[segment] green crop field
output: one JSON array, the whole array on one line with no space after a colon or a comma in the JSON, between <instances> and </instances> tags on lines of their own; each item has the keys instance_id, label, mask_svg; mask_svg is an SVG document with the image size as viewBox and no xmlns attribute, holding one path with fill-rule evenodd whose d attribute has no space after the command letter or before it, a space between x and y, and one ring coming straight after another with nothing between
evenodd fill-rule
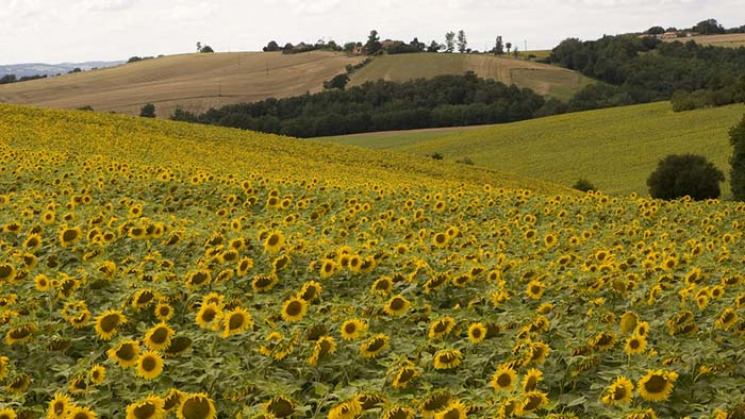
<instances>
[{"instance_id":1,"label":"green crop field","mask_svg":"<svg viewBox=\"0 0 745 419\"><path fill-rule=\"evenodd\" d=\"M673 153L694 153L704 155L728 175L728 160L731 150L728 140L728 130L744 115L745 107L739 105L677 113L672 112L669 102L656 103L562 115L509 124L489 126L476 129L457 128L442 130L394 132L327 138L323 140L374 148L383 148L420 155L443 153L445 160L458 160L469 157L476 165L556 182L570 187L579 177L588 179L602 191L614 194L647 193L646 179L661 158ZM724 185L724 197L729 195L728 185Z\"/></svg>"},{"instance_id":2,"label":"green crop field","mask_svg":"<svg viewBox=\"0 0 745 419\"><path fill-rule=\"evenodd\" d=\"M411 54L387 55L375 58L372 63L352 74L350 84L354 86L369 81L381 80L404 81L420 78L429 78L446 74L462 74L468 71L473 71L482 78L495 79L507 84L514 84L532 89L541 95L548 95L566 100L576 92L595 81L576 72L559 67L518 59L503 57L498 58L487 54L443 54L421 53Z\"/></svg>"}]
</instances>

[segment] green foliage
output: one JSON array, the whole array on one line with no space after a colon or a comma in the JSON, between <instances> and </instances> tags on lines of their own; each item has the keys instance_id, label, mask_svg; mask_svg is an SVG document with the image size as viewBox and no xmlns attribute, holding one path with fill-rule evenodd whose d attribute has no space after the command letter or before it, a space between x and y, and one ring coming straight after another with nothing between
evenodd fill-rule
<instances>
[{"instance_id":1,"label":"green foliage","mask_svg":"<svg viewBox=\"0 0 745 419\"><path fill-rule=\"evenodd\" d=\"M730 175L730 185L734 199L741 201L745 201L745 116L741 121L731 129L729 133L730 139L730 143L734 149L730 161L731 166Z\"/></svg>"},{"instance_id":2,"label":"green foliage","mask_svg":"<svg viewBox=\"0 0 745 419\"><path fill-rule=\"evenodd\" d=\"M442 153L438 152L436 152L431 155L431 157L432 159L437 160L443 160L444 157Z\"/></svg>"},{"instance_id":3,"label":"green foliage","mask_svg":"<svg viewBox=\"0 0 745 419\"><path fill-rule=\"evenodd\" d=\"M377 30L372 30L369 35L366 43L364 47L365 54L371 55L376 53L380 51L382 46L379 39L379 35Z\"/></svg>"},{"instance_id":4,"label":"green foliage","mask_svg":"<svg viewBox=\"0 0 745 419\"><path fill-rule=\"evenodd\" d=\"M702 35L724 34L726 31L722 25L718 23L717 19L708 19L698 23L693 29L696 32Z\"/></svg>"},{"instance_id":5,"label":"green foliage","mask_svg":"<svg viewBox=\"0 0 745 419\"><path fill-rule=\"evenodd\" d=\"M724 174L702 156L690 154L682 155L669 155L659 162L657 169L651 174L647 181L650 194L653 198L669 200L690 196L693 200L715 199L719 197L721 193L719 184L725 180Z\"/></svg>"},{"instance_id":6,"label":"green foliage","mask_svg":"<svg viewBox=\"0 0 745 419\"><path fill-rule=\"evenodd\" d=\"M334 77L330 80L323 83L324 89L337 89L344 90L349 80L348 74L339 74Z\"/></svg>"},{"instance_id":7,"label":"green foliage","mask_svg":"<svg viewBox=\"0 0 745 419\"><path fill-rule=\"evenodd\" d=\"M595 185L588 180L584 178L579 178L572 187L583 192L593 191L597 190L596 189Z\"/></svg>"},{"instance_id":8,"label":"green foliage","mask_svg":"<svg viewBox=\"0 0 745 419\"><path fill-rule=\"evenodd\" d=\"M201 48L200 53L213 53L215 52L212 47L208 46L210 45L206 45Z\"/></svg>"},{"instance_id":9,"label":"green foliage","mask_svg":"<svg viewBox=\"0 0 745 419\"><path fill-rule=\"evenodd\" d=\"M141 107L140 113L140 117L153 118L157 117L156 116L155 111L155 107L152 103L148 103Z\"/></svg>"}]
</instances>

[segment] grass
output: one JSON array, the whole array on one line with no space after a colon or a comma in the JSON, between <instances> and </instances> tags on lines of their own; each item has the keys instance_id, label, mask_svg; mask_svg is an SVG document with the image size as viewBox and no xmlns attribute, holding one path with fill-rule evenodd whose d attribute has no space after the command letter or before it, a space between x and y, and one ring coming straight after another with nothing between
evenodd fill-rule
<instances>
[{"instance_id":1,"label":"grass","mask_svg":"<svg viewBox=\"0 0 745 419\"><path fill-rule=\"evenodd\" d=\"M504 83L530 88L543 95L549 95L562 99L568 99L578 90L594 81L573 71L557 67L514 58L500 57L484 54L443 54L421 53L412 54L389 55L376 58L373 62L352 75L350 85L359 85L368 81L382 80L403 81L420 78L429 78L445 74L461 74L471 70L481 77L499 80Z\"/></svg>"},{"instance_id":2,"label":"grass","mask_svg":"<svg viewBox=\"0 0 745 419\"><path fill-rule=\"evenodd\" d=\"M725 34L721 35L704 35L687 38L682 38L666 40L668 42L680 41L684 43L688 41L692 40L701 45L710 45L714 46L736 48L745 46L745 34Z\"/></svg>"},{"instance_id":3,"label":"grass","mask_svg":"<svg viewBox=\"0 0 745 419\"><path fill-rule=\"evenodd\" d=\"M742 118L745 107L738 105L679 113L672 112L669 102L656 103L577 113L466 130L461 128L423 132L397 132L325 138L326 141L375 148L382 148L419 155L430 155L436 152L443 153L445 160L453 161L469 157L476 165L571 186L580 178L586 178L606 193L619 194L637 193L647 195L646 179L663 157L676 153L694 153L704 155L728 175L728 159L732 151L728 141L728 130ZM725 198L730 193L726 183L723 190Z\"/></svg>"},{"instance_id":4,"label":"grass","mask_svg":"<svg viewBox=\"0 0 745 419\"><path fill-rule=\"evenodd\" d=\"M0 102L72 109L89 105L97 111L111 111L136 115L144 103L153 103L156 107L156 114L160 117L169 117L177 106L196 112L204 112L210 108L228 104L261 100L271 97L284 98L322 90L323 82L344 71L346 65L360 62L363 57L351 57L342 53L318 52L290 55L278 53L241 53L191 54L170 56L123 65L118 67L0 86Z\"/></svg>"}]
</instances>

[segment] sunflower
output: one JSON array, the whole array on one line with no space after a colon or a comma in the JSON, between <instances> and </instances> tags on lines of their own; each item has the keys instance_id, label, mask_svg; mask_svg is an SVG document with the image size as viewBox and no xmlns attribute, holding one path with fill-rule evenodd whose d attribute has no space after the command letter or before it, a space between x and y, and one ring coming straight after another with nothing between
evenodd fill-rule
<instances>
[{"instance_id":1,"label":"sunflower","mask_svg":"<svg viewBox=\"0 0 745 419\"><path fill-rule=\"evenodd\" d=\"M244 257L238 262L236 270L236 274L240 277L245 276L249 270L253 268L254 264L254 262L251 258L247 257Z\"/></svg>"},{"instance_id":2,"label":"sunflower","mask_svg":"<svg viewBox=\"0 0 745 419\"><path fill-rule=\"evenodd\" d=\"M531 342L527 360L529 362L541 363L544 362L550 351L550 347L546 344L542 342Z\"/></svg>"},{"instance_id":3,"label":"sunflower","mask_svg":"<svg viewBox=\"0 0 745 419\"><path fill-rule=\"evenodd\" d=\"M392 290L393 286L393 282L391 278L386 276L383 276L375 281L371 287L370 292L374 294L377 294L385 296L389 294Z\"/></svg>"},{"instance_id":4,"label":"sunflower","mask_svg":"<svg viewBox=\"0 0 745 419\"><path fill-rule=\"evenodd\" d=\"M218 305L213 303L203 304L200 308L196 315L196 322L200 328L205 329L209 329L216 330L219 326L219 320L222 315L222 311Z\"/></svg>"},{"instance_id":5,"label":"sunflower","mask_svg":"<svg viewBox=\"0 0 745 419\"><path fill-rule=\"evenodd\" d=\"M627 339L626 344L624 349L626 353L630 356L636 354L642 354L646 349L647 343L645 337L635 335Z\"/></svg>"},{"instance_id":6,"label":"sunflower","mask_svg":"<svg viewBox=\"0 0 745 419\"><path fill-rule=\"evenodd\" d=\"M246 330L253 327L254 324L250 313L241 307L237 307L232 310L224 314L221 321L223 331L220 337L226 338L232 335L241 333Z\"/></svg>"},{"instance_id":7,"label":"sunflower","mask_svg":"<svg viewBox=\"0 0 745 419\"><path fill-rule=\"evenodd\" d=\"M468 331L468 338L471 343L476 344L482 341L486 338L487 334L487 329L482 323L478 322L470 325Z\"/></svg>"},{"instance_id":8,"label":"sunflower","mask_svg":"<svg viewBox=\"0 0 745 419\"><path fill-rule=\"evenodd\" d=\"M318 299L322 291L322 285L316 281L310 281L303 284L302 290L298 293L297 297L302 299L308 302Z\"/></svg>"},{"instance_id":9,"label":"sunflower","mask_svg":"<svg viewBox=\"0 0 745 419\"><path fill-rule=\"evenodd\" d=\"M362 410L361 406L359 402L355 400L349 400L338 404L331 409L328 414L328 419L353 419L362 414Z\"/></svg>"},{"instance_id":10,"label":"sunflower","mask_svg":"<svg viewBox=\"0 0 745 419\"><path fill-rule=\"evenodd\" d=\"M532 299L537 300L541 298L545 290L545 285L541 281L535 280L531 280L526 288L526 294Z\"/></svg>"},{"instance_id":11,"label":"sunflower","mask_svg":"<svg viewBox=\"0 0 745 419\"><path fill-rule=\"evenodd\" d=\"M27 391L31 383L31 379L29 375L25 374L21 374L10 380L6 386L6 391L9 393L19 394Z\"/></svg>"},{"instance_id":12,"label":"sunflower","mask_svg":"<svg viewBox=\"0 0 745 419\"><path fill-rule=\"evenodd\" d=\"M70 383L67 390L71 393L76 394L84 392L88 387L85 375L81 374L73 378Z\"/></svg>"},{"instance_id":13,"label":"sunflower","mask_svg":"<svg viewBox=\"0 0 745 419\"><path fill-rule=\"evenodd\" d=\"M164 401L162 398L155 396L148 396L147 398L138 402L128 405L126 411L126 419L160 419L165 417L166 413L164 409Z\"/></svg>"},{"instance_id":14,"label":"sunflower","mask_svg":"<svg viewBox=\"0 0 745 419\"><path fill-rule=\"evenodd\" d=\"M137 361L137 374L147 380L152 380L158 377L162 373L164 364L162 357L157 352L151 351L147 351L140 355Z\"/></svg>"},{"instance_id":15,"label":"sunflower","mask_svg":"<svg viewBox=\"0 0 745 419\"><path fill-rule=\"evenodd\" d=\"M66 394L62 393L55 393L54 398L50 401L46 416L46 419L62 419L66 418L68 413L72 406L69 398Z\"/></svg>"},{"instance_id":16,"label":"sunflower","mask_svg":"<svg viewBox=\"0 0 745 419\"><path fill-rule=\"evenodd\" d=\"M594 337L591 341L591 345L596 349L603 351L611 350L615 344L616 336L613 332L601 332Z\"/></svg>"},{"instance_id":17,"label":"sunflower","mask_svg":"<svg viewBox=\"0 0 745 419\"><path fill-rule=\"evenodd\" d=\"M173 315L174 311L172 306L165 302L158 303L154 309L154 313L157 318L163 322L168 321Z\"/></svg>"},{"instance_id":18,"label":"sunflower","mask_svg":"<svg viewBox=\"0 0 745 419\"><path fill-rule=\"evenodd\" d=\"M276 253L280 251L283 246L285 242L285 238L281 231L275 231L269 234L268 234L266 238L263 243L263 246L265 250L271 253Z\"/></svg>"},{"instance_id":19,"label":"sunflower","mask_svg":"<svg viewBox=\"0 0 745 419\"><path fill-rule=\"evenodd\" d=\"M460 350L441 350L436 352L433 358L433 364L435 369L441 370L445 370L454 368L460 365L463 356Z\"/></svg>"},{"instance_id":20,"label":"sunflower","mask_svg":"<svg viewBox=\"0 0 745 419\"><path fill-rule=\"evenodd\" d=\"M715 325L718 329L727 330L738 320L738 316L734 309L730 307L727 307L720 313L715 323Z\"/></svg>"},{"instance_id":21,"label":"sunflower","mask_svg":"<svg viewBox=\"0 0 745 419\"><path fill-rule=\"evenodd\" d=\"M304 317L307 312L308 304L305 300L295 297L294 298L287 300L283 305L281 312L281 316L285 321L292 322L298 322Z\"/></svg>"},{"instance_id":22,"label":"sunflower","mask_svg":"<svg viewBox=\"0 0 745 419\"><path fill-rule=\"evenodd\" d=\"M267 275L257 275L252 279L251 286L255 292L261 293L270 291L277 283L278 281L276 274L271 274Z\"/></svg>"},{"instance_id":23,"label":"sunflower","mask_svg":"<svg viewBox=\"0 0 745 419\"><path fill-rule=\"evenodd\" d=\"M642 337L646 337L649 332L649 323L647 322L639 322L636 326L634 333L635 334Z\"/></svg>"},{"instance_id":24,"label":"sunflower","mask_svg":"<svg viewBox=\"0 0 745 419\"><path fill-rule=\"evenodd\" d=\"M336 263L332 260L327 260L329 259L325 260L324 260L319 271L322 279L325 279L329 277L335 273L336 269Z\"/></svg>"},{"instance_id":25,"label":"sunflower","mask_svg":"<svg viewBox=\"0 0 745 419\"><path fill-rule=\"evenodd\" d=\"M619 324L621 334L627 334L633 332L639 322L639 316L632 312L625 312L622 316L620 322L620 326Z\"/></svg>"},{"instance_id":26,"label":"sunflower","mask_svg":"<svg viewBox=\"0 0 745 419\"><path fill-rule=\"evenodd\" d=\"M426 397L419 405L423 417L432 417L436 413L446 408L450 404L453 399L450 393L446 390L441 390L433 393Z\"/></svg>"},{"instance_id":27,"label":"sunflower","mask_svg":"<svg viewBox=\"0 0 745 419\"><path fill-rule=\"evenodd\" d=\"M277 418L289 417L294 413L295 409L293 402L288 398L282 395L279 395L274 397L270 400L264 404L264 410L268 413L272 415Z\"/></svg>"},{"instance_id":28,"label":"sunflower","mask_svg":"<svg viewBox=\"0 0 745 419\"><path fill-rule=\"evenodd\" d=\"M609 405L613 405L617 403L627 404L631 402L633 397L633 384L627 377L618 377L611 385L607 387L602 398L602 403Z\"/></svg>"},{"instance_id":29,"label":"sunflower","mask_svg":"<svg viewBox=\"0 0 745 419\"><path fill-rule=\"evenodd\" d=\"M176 412L178 419L217 419L217 413L213 401L204 393L184 395L180 404Z\"/></svg>"},{"instance_id":30,"label":"sunflower","mask_svg":"<svg viewBox=\"0 0 745 419\"><path fill-rule=\"evenodd\" d=\"M147 331L144 340L145 346L152 350L163 350L170 346L172 338L175 334L174 330L164 323L160 323Z\"/></svg>"},{"instance_id":31,"label":"sunflower","mask_svg":"<svg viewBox=\"0 0 745 419\"><path fill-rule=\"evenodd\" d=\"M71 406L70 410L68 414L64 419L96 419L97 417L96 413L89 409L85 407L81 407Z\"/></svg>"},{"instance_id":32,"label":"sunflower","mask_svg":"<svg viewBox=\"0 0 745 419\"><path fill-rule=\"evenodd\" d=\"M491 382L491 386L496 390L503 390L510 391L514 388L514 384L517 380L517 376L516 371L512 368L500 366L492 377Z\"/></svg>"},{"instance_id":33,"label":"sunflower","mask_svg":"<svg viewBox=\"0 0 745 419\"><path fill-rule=\"evenodd\" d=\"M522 384L524 394L537 389L538 383L542 381L543 377L543 373L539 370L534 368L530 368L527 372L523 379Z\"/></svg>"},{"instance_id":34,"label":"sunflower","mask_svg":"<svg viewBox=\"0 0 745 419\"><path fill-rule=\"evenodd\" d=\"M434 419L466 419L467 415L467 410L465 405L461 401L455 400L457 401L452 402L444 409L438 412L434 415Z\"/></svg>"},{"instance_id":35,"label":"sunflower","mask_svg":"<svg viewBox=\"0 0 745 419\"><path fill-rule=\"evenodd\" d=\"M141 290L138 290L135 294L132 300L132 307L139 310L145 307L155 300L156 294L150 289L145 289Z\"/></svg>"},{"instance_id":36,"label":"sunflower","mask_svg":"<svg viewBox=\"0 0 745 419\"><path fill-rule=\"evenodd\" d=\"M212 271L205 269L199 269L201 270L194 271L187 274L185 281L187 288L191 290L195 290L207 285L212 282Z\"/></svg>"},{"instance_id":37,"label":"sunflower","mask_svg":"<svg viewBox=\"0 0 745 419\"><path fill-rule=\"evenodd\" d=\"M666 400L669 396L673 389L673 386L678 377L677 373L669 371L657 370L648 370L647 374L637 382L637 392L646 400L654 402Z\"/></svg>"},{"instance_id":38,"label":"sunflower","mask_svg":"<svg viewBox=\"0 0 745 419\"><path fill-rule=\"evenodd\" d=\"M103 340L111 340L116 334L118 330L117 327L122 324L126 323L126 317L118 310L108 310L96 318L95 327L96 334Z\"/></svg>"},{"instance_id":39,"label":"sunflower","mask_svg":"<svg viewBox=\"0 0 745 419\"><path fill-rule=\"evenodd\" d=\"M433 236L432 243L435 247L439 248L443 248L446 247L450 238L447 234L443 233L438 233Z\"/></svg>"},{"instance_id":40,"label":"sunflower","mask_svg":"<svg viewBox=\"0 0 745 419\"><path fill-rule=\"evenodd\" d=\"M60 230L59 235L59 241L62 247L64 248L77 242L82 236L82 230L78 227L71 228L69 227L65 227Z\"/></svg>"},{"instance_id":41,"label":"sunflower","mask_svg":"<svg viewBox=\"0 0 745 419\"><path fill-rule=\"evenodd\" d=\"M0 419L15 419L18 417L17 416L14 410L10 408L2 408L4 409L0 409Z\"/></svg>"},{"instance_id":42,"label":"sunflower","mask_svg":"<svg viewBox=\"0 0 745 419\"><path fill-rule=\"evenodd\" d=\"M179 390L172 387L166 394L162 401L164 401L163 408L167 413L174 409L179 407L186 396L186 394Z\"/></svg>"},{"instance_id":43,"label":"sunflower","mask_svg":"<svg viewBox=\"0 0 745 419\"><path fill-rule=\"evenodd\" d=\"M520 401L513 397L511 397L501 403L496 417L500 419L512 418L518 415L520 406Z\"/></svg>"},{"instance_id":44,"label":"sunflower","mask_svg":"<svg viewBox=\"0 0 745 419\"><path fill-rule=\"evenodd\" d=\"M19 326L9 329L5 336L5 340L8 345L13 345L18 343L22 343L30 341L33 337L33 334L37 327L33 324L27 324L25 325ZM83 312L84 315L87 311Z\"/></svg>"},{"instance_id":45,"label":"sunflower","mask_svg":"<svg viewBox=\"0 0 745 419\"><path fill-rule=\"evenodd\" d=\"M89 379L93 385L98 385L102 384L106 377L106 369L102 365L96 364L91 369L89 372Z\"/></svg>"},{"instance_id":46,"label":"sunflower","mask_svg":"<svg viewBox=\"0 0 745 419\"><path fill-rule=\"evenodd\" d=\"M429 330L428 335L429 339L438 339L443 337L451 332L455 326L456 322L452 317L445 317L437 320L431 324Z\"/></svg>"},{"instance_id":47,"label":"sunflower","mask_svg":"<svg viewBox=\"0 0 745 419\"><path fill-rule=\"evenodd\" d=\"M531 391L526 393L522 402L519 406L519 412L521 416L537 411L548 403L548 399L545 393L537 391Z\"/></svg>"},{"instance_id":48,"label":"sunflower","mask_svg":"<svg viewBox=\"0 0 745 419\"><path fill-rule=\"evenodd\" d=\"M337 345L333 337L329 336L323 336L316 341L314 349L312 355L308 360L309 364L314 367L317 366L319 360L328 355L333 354L336 350Z\"/></svg>"},{"instance_id":49,"label":"sunflower","mask_svg":"<svg viewBox=\"0 0 745 419\"><path fill-rule=\"evenodd\" d=\"M445 273L440 273L435 275L434 275L427 280L424 285L425 291L428 294L433 291L442 288L450 280L449 276Z\"/></svg>"},{"instance_id":50,"label":"sunflower","mask_svg":"<svg viewBox=\"0 0 745 419\"><path fill-rule=\"evenodd\" d=\"M389 346L389 342L390 338L385 334L381 333L362 343L360 349L360 353L363 357L368 358L375 358L379 356L381 352Z\"/></svg>"},{"instance_id":51,"label":"sunflower","mask_svg":"<svg viewBox=\"0 0 745 419\"><path fill-rule=\"evenodd\" d=\"M367 330L367 324L361 319L354 318L346 321L342 324L340 332L342 339L346 340L350 340L357 339L364 336Z\"/></svg>"},{"instance_id":52,"label":"sunflower","mask_svg":"<svg viewBox=\"0 0 745 419\"><path fill-rule=\"evenodd\" d=\"M46 275L40 274L34 278L35 287L38 291L43 292L47 291L50 287L50 283L49 279Z\"/></svg>"},{"instance_id":53,"label":"sunflower","mask_svg":"<svg viewBox=\"0 0 745 419\"><path fill-rule=\"evenodd\" d=\"M183 336L178 336L171 339L171 343L165 351L165 357L175 357L181 355L187 351L192 345L192 341L190 338Z\"/></svg>"},{"instance_id":54,"label":"sunflower","mask_svg":"<svg viewBox=\"0 0 745 419\"><path fill-rule=\"evenodd\" d=\"M395 375L392 385L395 388L406 388L409 384L420 376L420 374L415 367L413 363L408 362L401 366L398 370Z\"/></svg>"},{"instance_id":55,"label":"sunflower","mask_svg":"<svg viewBox=\"0 0 745 419\"><path fill-rule=\"evenodd\" d=\"M6 376L8 372L8 370L9 358L5 356L0 356L0 381L2 381Z\"/></svg>"},{"instance_id":56,"label":"sunflower","mask_svg":"<svg viewBox=\"0 0 745 419\"><path fill-rule=\"evenodd\" d=\"M383 419L415 419L417 413L412 409L408 407L402 406L394 406L385 411L384 416L383 414Z\"/></svg>"},{"instance_id":57,"label":"sunflower","mask_svg":"<svg viewBox=\"0 0 745 419\"><path fill-rule=\"evenodd\" d=\"M400 295L396 295L391 298L387 303L384 308L385 313L389 315L394 317L403 315L407 311L411 304L407 299Z\"/></svg>"},{"instance_id":58,"label":"sunflower","mask_svg":"<svg viewBox=\"0 0 745 419\"><path fill-rule=\"evenodd\" d=\"M388 403L387 399L383 396L376 393L363 393L355 396L354 400L360 404L362 411L366 411L378 408L382 408Z\"/></svg>"}]
</instances>

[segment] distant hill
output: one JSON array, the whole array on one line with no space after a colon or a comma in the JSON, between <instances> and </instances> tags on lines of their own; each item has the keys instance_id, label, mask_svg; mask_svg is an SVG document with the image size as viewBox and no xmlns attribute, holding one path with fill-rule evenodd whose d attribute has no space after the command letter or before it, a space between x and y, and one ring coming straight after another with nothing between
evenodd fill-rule
<instances>
[{"instance_id":1,"label":"distant hill","mask_svg":"<svg viewBox=\"0 0 745 419\"><path fill-rule=\"evenodd\" d=\"M346 71L346 66L360 63L366 58L331 52L314 51L300 54L263 53L253 52L176 55L147 60L98 71L72 74L54 78L0 86L0 102L63 108L93 107L97 111L112 111L136 115L145 103L155 103L157 117L169 117L178 106L195 113L205 112L210 108L236 103L257 101L269 98L285 98L323 90L323 82ZM472 54L435 54L420 53L376 57L371 63L351 75L351 85L382 79L393 80L406 80L418 78L429 78L442 74L461 74L471 70L484 78L493 78L508 84L514 83L521 87L529 87L541 94L566 99L579 89L594 81L570 70L523 60Z\"/></svg>"},{"instance_id":2,"label":"distant hill","mask_svg":"<svg viewBox=\"0 0 745 419\"><path fill-rule=\"evenodd\" d=\"M403 81L420 78L431 78L438 75L449 74L462 74L468 71L472 71L482 78L495 79L509 85L514 83L520 87L530 88L542 95L547 95L566 100L579 90L595 81L574 71L558 67L525 60L484 54L449 54L420 53L414 54L386 55L375 59L372 63L353 74L350 82L352 86L375 80Z\"/></svg>"},{"instance_id":3,"label":"distant hill","mask_svg":"<svg viewBox=\"0 0 745 419\"><path fill-rule=\"evenodd\" d=\"M65 74L77 68L83 71L88 71L97 68L104 68L111 67L123 64L125 61L89 61L91 62L75 63L47 64L41 63L33 63L6 65L0 65L0 77L13 74L19 78L39 75L54 76L60 74Z\"/></svg>"},{"instance_id":4,"label":"distant hill","mask_svg":"<svg viewBox=\"0 0 745 419\"><path fill-rule=\"evenodd\" d=\"M588 179L604 192L618 194L634 192L647 195L646 180L660 159L669 154L692 153L704 155L725 173L729 172L728 160L732 150L728 138L728 130L742 118L745 106L737 105L674 113L669 102L654 103L575 113L506 124L474 128L454 128L414 131L375 133L323 138L319 140L379 149L380 148L420 155L442 154L445 160L459 160L470 159L476 165L571 186L581 177ZM723 195L729 196L729 187L725 185Z\"/></svg>"}]
</instances>

